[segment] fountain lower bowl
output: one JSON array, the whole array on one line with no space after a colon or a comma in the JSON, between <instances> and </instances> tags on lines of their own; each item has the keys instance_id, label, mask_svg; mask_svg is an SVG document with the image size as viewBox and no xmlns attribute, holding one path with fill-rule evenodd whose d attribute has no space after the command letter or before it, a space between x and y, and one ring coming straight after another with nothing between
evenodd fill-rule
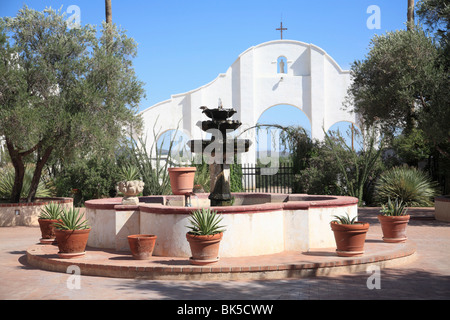
<instances>
[{"instance_id":1,"label":"fountain lower bowl","mask_svg":"<svg viewBox=\"0 0 450 320\"><path fill-rule=\"evenodd\" d=\"M327 248L335 246L334 236L329 225L335 215L349 214L350 218L357 215L357 199L352 197L334 196L320 196L300 194L239 193L232 193L235 205L224 207L211 207L224 217L222 221L226 228L221 244L219 255L223 257L232 257L253 256L278 253L285 251L306 251L312 248ZM184 196L154 196L140 197L139 205L121 205L122 198L99 199L86 201L86 216L92 228L87 245L95 248L112 249L119 251L129 251L127 236L133 234L155 234L158 238L153 252L155 256L190 257L190 248L185 236L188 229L190 213L195 209L209 206L208 193L195 195L192 199L192 207L184 207Z\"/></svg>"}]
</instances>

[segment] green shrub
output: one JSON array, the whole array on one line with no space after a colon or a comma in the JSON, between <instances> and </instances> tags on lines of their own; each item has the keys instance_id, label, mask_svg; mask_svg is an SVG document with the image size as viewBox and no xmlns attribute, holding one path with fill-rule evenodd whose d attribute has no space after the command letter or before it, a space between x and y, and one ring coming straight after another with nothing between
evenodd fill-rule
<instances>
[{"instance_id":1,"label":"green shrub","mask_svg":"<svg viewBox=\"0 0 450 320\"><path fill-rule=\"evenodd\" d=\"M119 175L120 171L113 157L92 156L89 160L81 159L64 165L63 170L56 175L55 180L58 196L63 196L68 197L72 196L72 189L78 189L78 193L74 196L74 207L83 206L84 201L106 197L114 196L116 192L116 184L120 180Z\"/></svg>"},{"instance_id":2,"label":"green shrub","mask_svg":"<svg viewBox=\"0 0 450 320\"><path fill-rule=\"evenodd\" d=\"M196 167L196 170L194 180L194 185L200 185L206 193L210 192L210 178L209 165L204 161L203 160L201 164L194 164L192 165Z\"/></svg>"},{"instance_id":3,"label":"green shrub","mask_svg":"<svg viewBox=\"0 0 450 320\"><path fill-rule=\"evenodd\" d=\"M383 173L378 180L375 187L375 196L376 200L379 205L387 203L389 198L392 199L398 199L410 207L433 206L433 199L437 194L437 183L433 182L426 173L413 167L401 166L403 167L395 167Z\"/></svg>"},{"instance_id":4,"label":"green shrub","mask_svg":"<svg viewBox=\"0 0 450 320\"><path fill-rule=\"evenodd\" d=\"M242 168L240 164L235 163L230 165L230 191L233 192L240 192L244 191L242 180L243 178Z\"/></svg>"}]
</instances>

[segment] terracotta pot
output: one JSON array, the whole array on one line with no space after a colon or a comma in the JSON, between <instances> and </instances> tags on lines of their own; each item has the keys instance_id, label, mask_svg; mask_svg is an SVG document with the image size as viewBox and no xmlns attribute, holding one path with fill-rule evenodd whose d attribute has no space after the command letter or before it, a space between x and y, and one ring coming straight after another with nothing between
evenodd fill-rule
<instances>
[{"instance_id":1,"label":"terracotta pot","mask_svg":"<svg viewBox=\"0 0 450 320\"><path fill-rule=\"evenodd\" d=\"M223 233L220 233L212 235L194 235L187 232L186 237L190 245L192 256L190 259L190 263L198 265L203 265L213 263L219 261L219 252L220 242L223 236Z\"/></svg>"},{"instance_id":2,"label":"terracotta pot","mask_svg":"<svg viewBox=\"0 0 450 320\"><path fill-rule=\"evenodd\" d=\"M56 243L55 238L55 232L54 223L59 222L59 220L55 219L38 219L39 227L40 225L41 234L42 238L40 239L40 243L47 244L54 244Z\"/></svg>"},{"instance_id":3,"label":"terracotta pot","mask_svg":"<svg viewBox=\"0 0 450 320\"><path fill-rule=\"evenodd\" d=\"M196 169L195 167L178 167L174 168L168 168L172 191L174 195L184 195L193 191L194 184L194 180Z\"/></svg>"},{"instance_id":4,"label":"terracotta pot","mask_svg":"<svg viewBox=\"0 0 450 320\"><path fill-rule=\"evenodd\" d=\"M405 242L407 239L406 232L406 228L410 218L410 215L397 216L393 216L377 215L380 222L383 234L383 241L390 243L398 243Z\"/></svg>"},{"instance_id":5,"label":"terracotta pot","mask_svg":"<svg viewBox=\"0 0 450 320\"><path fill-rule=\"evenodd\" d=\"M85 250L87 243L89 235L91 229L75 230L63 230L55 229L56 240L59 249L58 256L61 258L72 258L81 256L85 254Z\"/></svg>"},{"instance_id":6,"label":"terracotta pot","mask_svg":"<svg viewBox=\"0 0 450 320\"><path fill-rule=\"evenodd\" d=\"M362 255L364 252L364 246L367 232L369 228L369 224L364 222L358 222L355 224L339 224L333 221L331 224L331 229L333 230L337 248L336 251L338 256L343 256L347 257L358 256Z\"/></svg>"},{"instance_id":7,"label":"terracotta pot","mask_svg":"<svg viewBox=\"0 0 450 320\"><path fill-rule=\"evenodd\" d=\"M131 252L134 259L139 260L147 260L151 258L155 245L157 237L156 235L140 234L135 235L130 235L127 237Z\"/></svg>"}]
</instances>

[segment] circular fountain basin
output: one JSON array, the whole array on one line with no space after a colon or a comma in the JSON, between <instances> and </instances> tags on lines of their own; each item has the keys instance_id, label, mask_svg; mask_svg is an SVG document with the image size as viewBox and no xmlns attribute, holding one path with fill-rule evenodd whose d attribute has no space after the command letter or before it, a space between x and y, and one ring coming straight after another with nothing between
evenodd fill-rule
<instances>
[{"instance_id":1,"label":"circular fountain basin","mask_svg":"<svg viewBox=\"0 0 450 320\"><path fill-rule=\"evenodd\" d=\"M237 257L279 253L285 251L307 251L312 248L327 248L335 246L334 236L329 225L336 215L347 214L351 217L357 216L357 199L352 197L338 196L322 196L299 194L233 193L234 203L231 207L211 207L223 216L222 223L226 228L220 247L219 257ZM155 256L178 257L190 257L191 253L186 237L188 230L190 212L210 205L207 193L195 195L191 198L192 207L184 207L185 196L152 196L140 197L139 205L121 205L122 198L99 199L86 201L86 215L92 228L87 245L95 248L112 249L119 251L129 251L127 236L133 234L155 234L158 238L153 252Z\"/></svg>"}]
</instances>

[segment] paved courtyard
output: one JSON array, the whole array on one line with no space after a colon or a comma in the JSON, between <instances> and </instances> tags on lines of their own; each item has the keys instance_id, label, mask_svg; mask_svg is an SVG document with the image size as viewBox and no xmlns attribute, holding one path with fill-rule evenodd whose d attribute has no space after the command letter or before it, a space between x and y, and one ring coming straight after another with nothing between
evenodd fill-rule
<instances>
[{"instance_id":1,"label":"paved courtyard","mask_svg":"<svg viewBox=\"0 0 450 320\"><path fill-rule=\"evenodd\" d=\"M416 258L412 261L394 268L381 269L379 275L379 288L368 289L367 284L376 284L372 273L361 272L352 274L296 279L254 281L175 281L128 279L119 279L102 277L82 276L79 283L72 281L71 274L51 272L37 269L27 264L26 249L37 242L40 237L39 227L0 227L0 299L5 300L67 300L80 300L115 299L119 300L140 299L163 300L314 300L327 299L446 299L450 299L450 223L433 220L433 209L410 209L412 217L408 227L408 238L416 243L417 249ZM360 208L359 213L360 221L368 221L371 225L369 232L380 234L381 230L376 216L378 211L372 208Z\"/></svg>"}]
</instances>

